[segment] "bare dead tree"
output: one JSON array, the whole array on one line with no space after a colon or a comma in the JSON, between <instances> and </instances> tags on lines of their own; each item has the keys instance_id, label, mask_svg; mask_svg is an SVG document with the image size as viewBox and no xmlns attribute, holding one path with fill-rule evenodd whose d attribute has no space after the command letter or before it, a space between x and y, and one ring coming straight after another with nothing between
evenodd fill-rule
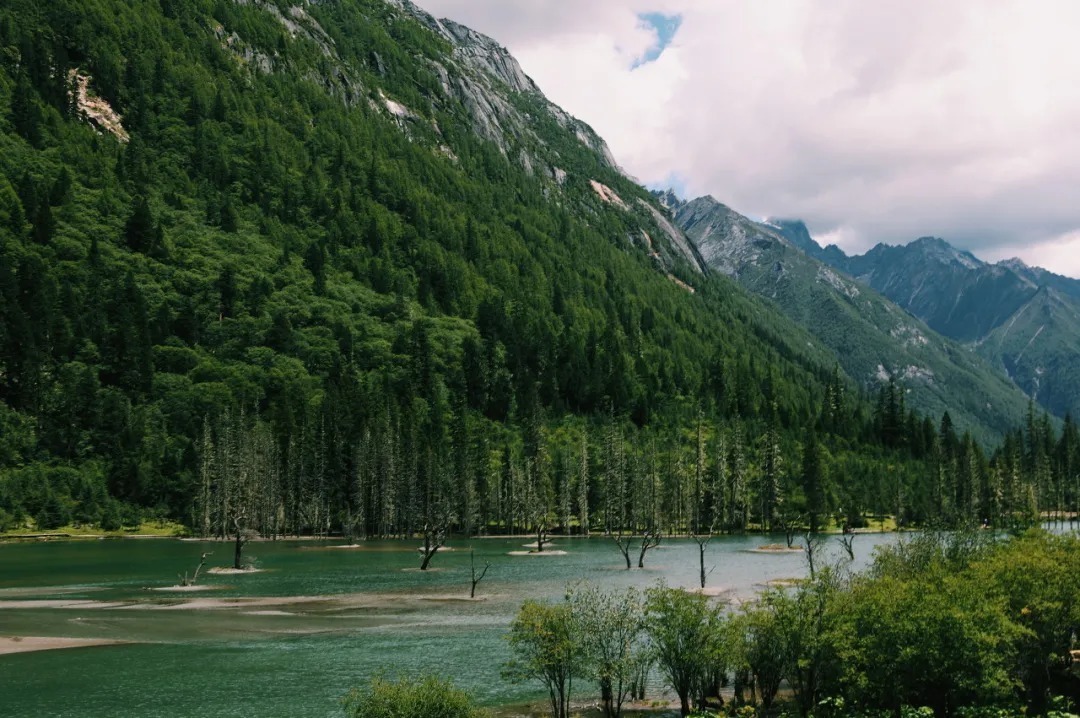
<instances>
[{"instance_id":1,"label":"bare dead tree","mask_svg":"<svg viewBox=\"0 0 1080 718\"><path fill-rule=\"evenodd\" d=\"M647 552L651 549L660 545L662 538L662 534L658 531L654 529L648 529L642 535L638 559L638 568L644 568L644 562Z\"/></svg>"},{"instance_id":2,"label":"bare dead tree","mask_svg":"<svg viewBox=\"0 0 1080 718\"><path fill-rule=\"evenodd\" d=\"M713 537L711 533L709 534L691 536L698 545L699 553L699 562L700 586L703 590L705 587L707 574L705 566L705 557L706 549Z\"/></svg>"},{"instance_id":3,"label":"bare dead tree","mask_svg":"<svg viewBox=\"0 0 1080 718\"><path fill-rule=\"evenodd\" d=\"M632 568L630 553L630 547L633 540L632 534L624 533L621 529L617 532L609 534L616 544L625 561L627 570Z\"/></svg>"},{"instance_id":4,"label":"bare dead tree","mask_svg":"<svg viewBox=\"0 0 1080 718\"><path fill-rule=\"evenodd\" d=\"M786 545L789 549L793 548L795 534L799 527L805 521L805 515L784 511L777 517L781 524L785 534Z\"/></svg>"},{"instance_id":5,"label":"bare dead tree","mask_svg":"<svg viewBox=\"0 0 1080 718\"><path fill-rule=\"evenodd\" d=\"M815 559L825 540L825 536L816 535L807 530L805 537L804 551L808 565L811 579L815 578Z\"/></svg>"},{"instance_id":6,"label":"bare dead tree","mask_svg":"<svg viewBox=\"0 0 1080 718\"><path fill-rule=\"evenodd\" d=\"M853 562L855 558L853 548L853 544L856 534L850 531L837 538L843 547L848 557L849 561Z\"/></svg>"},{"instance_id":7,"label":"bare dead tree","mask_svg":"<svg viewBox=\"0 0 1080 718\"><path fill-rule=\"evenodd\" d=\"M693 481L690 533L699 550L699 572L700 588L705 589L707 574L705 566L705 551L715 534L718 515L717 490L718 486L711 487L714 493L711 516L707 522L705 501L706 493L706 446L701 415L699 410L696 437L696 457Z\"/></svg>"},{"instance_id":8,"label":"bare dead tree","mask_svg":"<svg viewBox=\"0 0 1080 718\"><path fill-rule=\"evenodd\" d=\"M624 560L628 570L632 568L631 550L637 537L633 532L624 531L620 530L608 534L616 544ZM648 529L640 535L640 543L636 548L638 552L638 568L644 568L644 562L647 552L661 544L662 534L654 529Z\"/></svg>"},{"instance_id":9,"label":"bare dead tree","mask_svg":"<svg viewBox=\"0 0 1080 718\"><path fill-rule=\"evenodd\" d=\"M204 552L201 556L200 561L195 570L193 575L189 578L186 571L182 576L177 575L180 579L180 585L185 587L190 586L195 586L201 571L204 567L208 556L212 555L212 552Z\"/></svg>"},{"instance_id":10,"label":"bare dead tree","mask_svg":"<svg viewBox=\"0 0 1080 718\"><path fill-rule=\"evenodd\" d=\"M420 570L427 570L432 558L440 548L444 545L447 533L445 524L441 522L425 522L423 529L423 545L421 548L421 561Z\"/></svg>"},{"instance_id":11,"label":"bare dead tree","mask_svg":"<svg viewBox=\"0 0 1080 718\"><path fill-rule=\"evenodd\" d=\"M549 530L546 521L541 519L535 523L536 540L536 548L537 552L542 552L545 544L549 542Z\"/></svg>"},{"instance_id":12,"label":"bare dead tree","mask_svg":"<svg viewBox=\"0 0 1080 718\"><path fill-rule=\"evenodd\" d=\"M481 572L477 574L474 551L470 551L471 575L471 581L470 598L475 598L475 593L477 585L483 580L491 566L491 562L486 562Z\"/></svg>"},{"instance_id":13,"label":"bare dead tree","mask_svg":"<svg viewBox=\"0 0 1080 718\"><path fill-rule=\"evenodd\" d=\"M234 541L234 569L239 570L243 570L242 557L243 548L250 539L253 533L245 526L247 516L246 509L239 509L232 517Z\"/></svg>"}]
</instances>

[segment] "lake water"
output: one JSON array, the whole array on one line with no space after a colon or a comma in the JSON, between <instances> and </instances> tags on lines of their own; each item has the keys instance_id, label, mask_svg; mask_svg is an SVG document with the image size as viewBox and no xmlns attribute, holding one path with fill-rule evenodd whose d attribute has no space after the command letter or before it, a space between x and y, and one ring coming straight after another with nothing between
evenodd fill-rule
<instances>
[{"instance_id":1,"label":"lake water","mask_svg":"<svg viewBox=\"0 0 1080 718\"><path fill-rule=\"evenodd\" d=\"M191 594L157 591L175 584L179 573L193 570L202 552L212 550L207 566L231 566L231 545L173 540L92 540L0 543L0 636L54 636L131 641L124 644L0 655L0 716L138 718L284 716L297 718L341 716L340 697L372 675L413 676L429 671L451 679L487 706L515 704L544 698L539 685L511 685L499 676L508 653L503 635L519 604L527 598L558 599L569 584L586 579L607 587L648 586L661 579L674 586L697 587L697 544L687 540L669 540L648 554L645 570L627 570L612 540L600 538L556 540L550 548L566 555L514 555L529 538L453 541L452 550L434 557L431 570L420 573L416 542L370 542L357 549L334 548L335 542L289 541L251 543L245 551L263 571L242 575L207 575L198 583L215 588ZM735 601L751 596L768 581L806 575L802 553L755 551L776 537L742 536L714 539L707 551L708 587L722 589ZM896 541L894 534L866 534L855 539L856 568L866 564L875 545ZM492 565L477 593L479 601L468 601L470 549L475 550L477 565ZM831 540L825 553L839 561L842 548ZM594 687L582 686L580 697L589 697Z\"/></svg>"}]
</instances>

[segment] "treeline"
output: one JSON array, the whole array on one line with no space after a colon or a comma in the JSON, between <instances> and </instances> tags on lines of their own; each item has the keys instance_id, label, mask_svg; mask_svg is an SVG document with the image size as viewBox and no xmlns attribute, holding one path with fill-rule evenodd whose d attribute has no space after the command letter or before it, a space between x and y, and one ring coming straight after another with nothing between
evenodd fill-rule
<instances>
[{"instance_id":1,"label":"treeline","mask_svg":"<svg viewBox=\"0 0 1080 718\"><path fill-rule=\"evenodd\" d=\"M824 569L793 588L771 589L738 608L728 608L702 594L660 585L643 592L606 593L589 585L569 587L565 601L557 603L526 602L511 625L508 637L513 656L506 673L511 679L540 681L547 689L554 718L568 717L571 699L595 690L607 717L618 718L627 700L658 696L658 688L678 696L682 713L721 709L728 715L745 715L749 705L765 715L844 716L926 715L974 717L1059 713L1080 698L1080 682L1071 657L1080 621L1080 539L1035 532L1003 542L974 532L945 534L925 532L880 551L867 573L852 575L840 566ZM661 678L663 686L648 682L650 676Z\"/></svg>"},{"instance_id":2,"label":"treeline","mask_svg":"<svg viewBox=\"0 0 1080 718\"><path fill-rule=\"evenodd\" d=\"M830 528L856 529L892 518L898 526L1024 528L1053 508L1063 522L1077 502L1078 434L1070 420L1058 436L1048 418L1031 413L1028 430L1015 433L989 458L969 435L958 436L947 413L937 428L931 420L906 411L902 430L891 428L891 396L902 391L893 384L882 389L881 410L862 419L836 377L828 386L820 417L800 436L781 424L776 412L762 419L745 419L687 403L665 422L641 427L611 412L601 417L552 416L532 392L510 422L492 421L449 390L437 376L424 376L421 361L409 395L399 404L367 397L339 405L375 407L371 414L327 416L288 435L278 436L270 422L256 415L225 413L205 422L198 446L199 478L188 523L203 536L230 534L236 513L246 516L248 527L268 536L340 534L349 538L451 534L534 534L541 550L547 535L704 536L752 531L793 533ZM867 438L851 450L847 432Z\"/></svg>"}]
</instances>

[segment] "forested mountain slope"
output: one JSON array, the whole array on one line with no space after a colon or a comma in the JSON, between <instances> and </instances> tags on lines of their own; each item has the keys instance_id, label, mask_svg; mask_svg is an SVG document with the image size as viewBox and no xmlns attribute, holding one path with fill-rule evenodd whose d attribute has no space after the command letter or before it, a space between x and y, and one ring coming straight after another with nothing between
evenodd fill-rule
<instances>
[{"instance_id":1,"label":"forested mountain slope","mask_svg":"<svg viewBox=\"0 0 1080 718\"><path fill-rule=\"evenodd\" d=\"M0 529L91 522L113 529L148 514L178 517L199 532L408 534L449 530L685 530L819 521L839 507L854 521L870 509L916 521L975 512L977 495L1003 496L992 512L1003 521L1031 508L1025 484L989 467L975 443L906 410L895 386L872 408L835 369L835 358L802 330L725 278L714 276L646 191L624 176L593 132L549 103L498 44L451 22L437 22L408 3L367 0L297 3L263 0L13 0L0 8ZM949 505L926 489L933 461L982 472L948 484Z\"/></svg>"},{"instance_id":2,"label":"forested mountain slope","mask_svg":"<svg viewBox=\"0 0 1080 718\"><path fill-rule=\"evenodd\" d=\"M893 302L809 254L813 240L793 226L770 225L752 221L708 196L685 202L669 193L659 196L713 270L735 278L744 287L775 302L779 309L835 352L843 369L872 394L891 379L905 385L908 405L936 417L948 410L957 424L986 440L995 441L1017 425L1028 400L1006 377L995 371L977 354L941 336Z\"/></svg>"}]
</instances>

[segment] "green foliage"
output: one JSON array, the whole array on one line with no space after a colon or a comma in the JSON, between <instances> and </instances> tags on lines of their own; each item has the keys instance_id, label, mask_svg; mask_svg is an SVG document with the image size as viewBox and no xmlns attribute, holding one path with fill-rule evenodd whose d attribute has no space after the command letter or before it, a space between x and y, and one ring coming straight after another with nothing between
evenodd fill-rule
<instances>
[{"instance_id":1,"label":"green foliage","mask_svg":"<svg viewBox=\"0 0 1080 718\"><path fill-rule=\"evenodd\" d=\"M1009 621L1000 603L987 600L985 594L971 581L933 573L908 582L887 578L856 585L834 630L842 671L840 681L843 691L859 705L900 709L902 705L931 706L938 715L945 715L956 706L1007 701L1012 693L1008 670L1019 633Z\"/></svg>"},{"instance_id":2,"label":"green foliage","mask_svg":"<svg viewBox=\"0 0 1080 718\"><path fill-rule=\"evenodd\" d=\"M476 706L470 696L447 681L430 676L419 679L401 679L390 681L380 677L373 678L367 686L352 690L343 700L346 715L350 718L484 718L489 714Z\"/></svg>"},{"instance_id":3,"label":"green foliage","mask_svg":"<svg viewBox=\"0 0 1080 718\"><path fill-rule=\"evenodd\" d=\"M504 673L512 681L540 680L548 690L551 710L554 718L566 718L569 714L569 700L574 676L580 673L583 653L571 606L567 603L551 604L529 601L522 605L511 625L507 637L513 657L506 665Z\"/></svg>"},{"instance_id":4,"label":"green foliage","mask_svg":"<svg viewBox=\"0 0 1080 718\"><path fill-rule=\"evenodd\" d=\"M1074 647L1076 626L1080 625L1080 562L1075 539L1032 532L989 554L972 567L975 581L982 584L993 599L1004 601L1007 617L1023 631L1016 643L1017 677L1023 684L1025 700L1034 712L1041 713L1049 709L1052 690L1069 671L1072 664L1070 652Z\"/></svg>"},{"instance_id":5,"label":"green foliage","mask_svg":"<svg viewBox=\"0 0 1080 718\"><path fill-rule=\"evenodd\" d=\"M657 664L668 685L679 697L682 715L690 714L692 698L699 703L711 687L714 676L714 662L723 665L724 657L724 623L719 608L706 596L661 584L647 591L645 620L647 631L656 652Z\"/></svg>"},{"instance_id":6,"label":"green foliage","mask_svg":"<svg viewBox=\"0 0 1080 718\"><path fill-rule=\"evenodd\" d=\"M620 593L603 591L593 584L582 584L568 591L567 598L575 623L575 631L581 643L583 673L598 682L601 692L601 701L606 717L617 718L621 715L623 702L648 672L652 659L644 634L644 604L642 595L632 588Z\"/></svg>"}]
</instances>

